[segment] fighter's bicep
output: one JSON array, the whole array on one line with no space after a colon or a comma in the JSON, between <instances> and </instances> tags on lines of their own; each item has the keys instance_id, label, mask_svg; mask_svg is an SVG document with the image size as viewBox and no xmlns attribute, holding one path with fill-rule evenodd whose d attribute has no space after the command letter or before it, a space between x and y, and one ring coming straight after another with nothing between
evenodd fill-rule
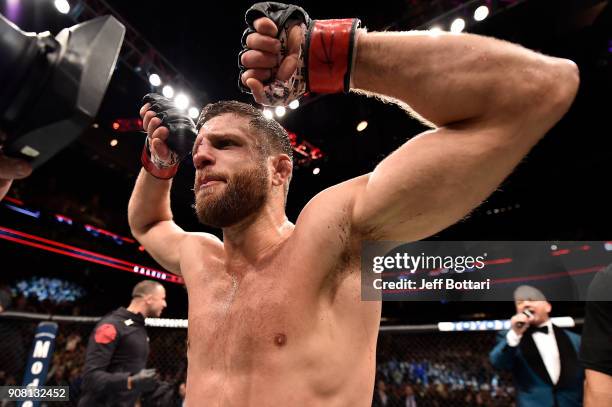
<instances>
[{"instance_id":1,"label":"fighter's bicep","mask_svg":"<svg viewBox=\"0 0 612 407\"><path fill-rule=\"evenodd\" d=\"M528 151L533 144L532 140L520 137L512 127L482 128L441 128L424 133L406 143L380 163L370 175L366 186L360 190L355 199L354 220L356 227L369 233L371 239L398 240L418 240L438 232L463 218L492 193Z\"/></svg>"}]
</instances>

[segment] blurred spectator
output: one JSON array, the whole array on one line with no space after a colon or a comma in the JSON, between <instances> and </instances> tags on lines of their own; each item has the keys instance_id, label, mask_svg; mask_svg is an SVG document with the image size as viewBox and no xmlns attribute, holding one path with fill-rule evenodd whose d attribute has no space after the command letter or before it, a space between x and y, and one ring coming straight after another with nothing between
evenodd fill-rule
<instances>
[{"instance_id":1,"label":"blurred spectator","mask_svg":"<svg viewBox=\"0 0 612 407\"><path fill-rule=\"evenodd\" d=\"M408 384L404 386L404 393L401 399L401 401L399 405L402 407L417 407L416 398L414 392L414 391L411 385Z\"/></svg>"},{"instance_id":2,"label":"blurred spectator","mask_svg":"<svg viewBox=\"0 0 612 407\"><path fill-rule=\"evenodd\" d=\"M378 379L376 383L376 387L374 391L374 396L373 398L372 407L400 407L399 401L392 389L388 389L386 384L384 380Z\"/></svg>"},{"instance_id":3,"label":"blurred spectator","mask_svg":"<svg viewBox=\"0 0 612 407\"><path fill-rule=\"evenodd\" d=\"M15 287L15 291L27 297L35 297L38 301L50 304L70 303L82 298L85 294L85 290L74 283L56 278L37 277L33 277L28 280L22 280L16 283Z\"/></svg>"},{"instance_id":4,"label":"blurred spectator","mask_svg":"<svg viewBox=\"0 0 612 407\"><path fill-rule=\"evenodd\" d=\"M10 307L10 306L12 302L12 296L11 291L9 287L4 285L0 285L0 312L2 312Z\"/></svg>"},{"instance_id":5,"label":"blurred spectator","mask_svg":"<svg viewBox=\"0 0 612 407\"><path fill-rule=\"evenodd\" d=\"M21 332L15 329L9 321L2 318L0 321L0 355L2 363L0 365L0 385L8 385L16 380L25 362L25 348L23 344ZM0 313L12 308L11 307L12 301L11 292L7 286L0 286Z\"/></svg>"}]
</instances>

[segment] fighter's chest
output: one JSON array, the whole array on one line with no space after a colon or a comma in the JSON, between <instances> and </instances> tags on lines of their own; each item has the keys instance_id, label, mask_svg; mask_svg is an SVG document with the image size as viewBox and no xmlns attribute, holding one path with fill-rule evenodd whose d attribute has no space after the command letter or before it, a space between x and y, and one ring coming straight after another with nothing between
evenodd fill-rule
<instances>
[{"instance_id":1,"label":"fighter's chest","mask_svg":"<svg viewBox=\"0 0 612 407\"><path fill-rule=\"evenodd\" d=\"M229 270L223 267L216 269L201 270L199 278L195 276L187 282L189 294L189 323L190 333L205 338L210 345L228 346L230 341L239 348L266 346L285 341L290 332L294 332L300 318L300 311L308 308L315 299L311 288L303 284L295 274L298 270L294 268L281 268L275 263L267 267L239 271Z\"/></svg>"}]
</instances>

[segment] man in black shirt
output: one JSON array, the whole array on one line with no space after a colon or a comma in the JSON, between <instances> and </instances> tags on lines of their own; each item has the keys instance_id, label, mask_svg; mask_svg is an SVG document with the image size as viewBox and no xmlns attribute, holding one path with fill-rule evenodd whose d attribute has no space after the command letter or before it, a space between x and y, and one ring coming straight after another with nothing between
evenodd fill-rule
<instances>
[{"instance_id":1,"label":"man in black shirt","mask_svg":"<svg viewBox=\"0 0 612 407\"><path fill-rule=\"evenodd\" d=\"M156 382L154 369L145 369L149 351L149 342L144 322L146 317L159 317L166 306L165 289L160 283L148 280L144 280L135 286L132 293L132 300L128 308L121 307L102 318L98 323L89 339L83 376L83 393L78 406L113 406L122 407L133 406L142 392L152 389Z\"/></svg>"},{"instance_id":2,"label":"man in black shirt","mask_svg":"<svg viewBox=\"0 0 612 407\"><path fill-rule=\"evenodd\" d=\"M580 352L580 359L586 370L584 407L612 406L612 264L595 276L588 290L585 317L585 322L582 335L582 342Z\"/></svg>"}]
</instances>

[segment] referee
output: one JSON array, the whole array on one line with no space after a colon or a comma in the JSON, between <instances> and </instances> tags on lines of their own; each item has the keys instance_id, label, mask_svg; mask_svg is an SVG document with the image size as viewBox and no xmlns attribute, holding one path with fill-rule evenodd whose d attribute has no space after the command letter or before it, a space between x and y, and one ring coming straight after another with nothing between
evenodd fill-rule
<instances>
[{"instance_id":1,"label":"referee","mask_svg":"<svg viewBox=\"0 0 612 407\"><path fill-rule=\"evenodd\" d=\"M139 282L133 289L131 303L127 308L121 307L105 316L98 323L88 342L83 376L82 395L78 407L94 407L98 406L111 407L133 407L142 392L150 390L156 385L155 369L145 369L149 351L149 342L144 322L146 317L159 317L166 306L166 295L164 287L158 282L147 280Z\"/></svg>"}]
</instances>

